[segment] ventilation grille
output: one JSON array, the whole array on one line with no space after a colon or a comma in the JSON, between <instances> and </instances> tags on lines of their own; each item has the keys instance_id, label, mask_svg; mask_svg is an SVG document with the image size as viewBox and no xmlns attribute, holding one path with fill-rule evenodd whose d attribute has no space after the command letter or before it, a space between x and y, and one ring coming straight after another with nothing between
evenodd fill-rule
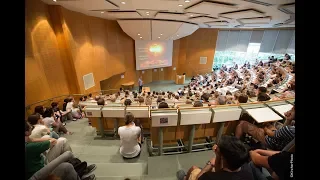
<instances>
[{"instance_id":1,"label":"ventilation grille","mask_svg":"<svg viewBox=\"0 0 320 180\"><path fill-rule=\"evenodd\" d=\"M259 1L255 0L241 0L244 1L256 4L267 6L271 6L274 4L271 4Z\"/></svg>"},{"instance_id":2,"label":"ventilation grille","mask_svg":"<svg viewBox=\"0 0 320 180\"><path fill-rule=\"evenodd\" d=\"M94 77L93 78L93 73L91 73L84 75L83 78L85 90L89 89L90 88L95 86Z\"/></svg>"}]
</instances>

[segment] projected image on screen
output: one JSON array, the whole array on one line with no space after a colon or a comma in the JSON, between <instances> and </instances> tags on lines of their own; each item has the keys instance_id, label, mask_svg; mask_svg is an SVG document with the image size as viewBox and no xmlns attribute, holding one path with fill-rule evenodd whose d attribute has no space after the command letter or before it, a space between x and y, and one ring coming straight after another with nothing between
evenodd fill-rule
<instances>
[{"instance_id":1,"label":"projected image on screen","mask_svg":"<svg viewBox=\"0 0 320 180\"><path fill-rule=\"evenodd\" d=\"M173 45L173 41L142 41L137 40L139 41L135 41L136 61L136 69L139 70L156 68L172 66L172 57Z\"/></svg>"}]
</instances>

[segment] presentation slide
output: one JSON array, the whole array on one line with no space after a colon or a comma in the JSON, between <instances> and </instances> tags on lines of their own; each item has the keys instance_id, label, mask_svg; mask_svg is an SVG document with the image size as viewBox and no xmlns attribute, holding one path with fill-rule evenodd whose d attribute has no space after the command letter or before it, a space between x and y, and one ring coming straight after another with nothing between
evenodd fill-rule
<instances>
[{"instance_id":1,"label":"presentation slide","mask_svg":"<svg viewBox=\"0 0 320 180\"><path fill-rule=\"evenodd\" d=\"M173 43L173 41L172 40L166 41L152 41L136 40L135 42L136 64L136 70L140 70L158 68L172 66Z\"/></svg>"}]
</instances>

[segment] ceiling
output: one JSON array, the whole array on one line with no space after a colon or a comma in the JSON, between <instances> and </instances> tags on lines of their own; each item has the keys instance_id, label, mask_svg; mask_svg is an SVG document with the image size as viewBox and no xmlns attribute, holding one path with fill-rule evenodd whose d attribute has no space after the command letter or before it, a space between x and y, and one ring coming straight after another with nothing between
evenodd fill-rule
<instances>
[{"instance_id":1,"label":"ceiling","mask_svg":"<svg viewBox=\"0 0 320 180\"><path fill-rule=\"evenodd\" d=\"M295 0L41 0L46 3L53 5L60 5L70 10L80 12L90 16L100 17L100 18L117 20L123 31L136 40L174 40L191 34L199 28L268 28L295 27Z\"/></svg>"}]
</instances>

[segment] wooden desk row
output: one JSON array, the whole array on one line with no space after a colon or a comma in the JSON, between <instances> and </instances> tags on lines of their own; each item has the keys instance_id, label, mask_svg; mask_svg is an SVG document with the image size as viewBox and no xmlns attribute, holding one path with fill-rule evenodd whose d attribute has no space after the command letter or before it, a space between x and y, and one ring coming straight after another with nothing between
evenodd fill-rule
<instances>
[{"instance_id":1,"label":"wooden desk row","mask_svg":"<svg viewBox=\"0 0 320 180\"><path fill-rule=\"evenodd\" d=\"M129 106L126 108L123 106L86 106L84 109L86 115L91 121L92 127L97 127L103 137L107 131L116 134L118 127L124 125L124 118L125 112L130 112L134 114L135 118L139 119L142 125L144 130L150 131L151 141L149 148L150 152L156 151L159 155L175 153L198 151L198 146L205 146L200 150L208 149L215 143L219 141L220 137L224 134L230 134L234 132L239 119L242 113L248 113L257 123L270 122L275 122L284 119L284 112L291 109L292 105L288 102L284 100L280 101L260 103L251 103L236 105L225 105L213 107L208 107L194 108L186 107L162 109L151 109L150 106Z\"/></svg>"}]
</instances>

